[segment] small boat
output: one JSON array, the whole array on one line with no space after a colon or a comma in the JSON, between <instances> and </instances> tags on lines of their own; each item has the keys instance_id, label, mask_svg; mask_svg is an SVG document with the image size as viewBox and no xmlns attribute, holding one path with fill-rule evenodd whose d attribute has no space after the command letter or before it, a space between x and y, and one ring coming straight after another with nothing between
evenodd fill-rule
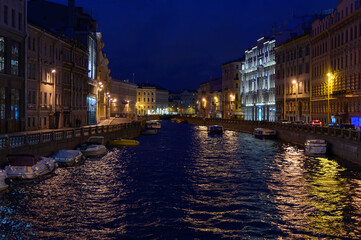
<instances>
[{"instance_id":1,"label":"small boat","mask_svg":"<svg viewBox=\"0 0 361 240\"><path fill-rule=\"evenodd\" d=\"M143 130L142 133L144 135L156 135L158 133L158 129L153 129L155 128L147 129L147 128Z\"/></svg>"},{"instance_id":2,"label":"small boat","mask_svg":"<svg viewBox=\"0 0 361 240\"><path fill-rule=\"evenodd\" d=\"M5 179L9 178L8 177L6 173L6 171L1 169L0 172L0 191L2 191L8 188L8 186L5 181Z\"/></svg>"},{"instance_id":3,"label":"small boat","mask_svg":"<svg viewBox=\"0 0 361 240\"><path fill-rule=\"evenodd\" d=\"M85 157L97 157L106 153L107 151L106 147L104 145L104 137L102 136L91 136L86 143L82 144L77 150L80 150Z\"/></svg>"},{"instance_id":4,"label":"small boat","mask_svg":"<svg viewBox=\"0 0 361 240\"><path fill-rule=\"evenodd\" d=\"M82 152L78 150L61 150L49 157L54 158L57 163L61 166L71 166L76 164L80 164L84 158Z\"/></svg>"},{"instance_id":5,"label":"small boat","mask_svg":"<svg viewBox=\"0 0 361 240\"><path fill-rule=\"evenodd\" d=\"M173 118L172 117L171 122L177 122L178 119L177 118Z\"/></svg>"},{"instance_id":6,"label":"small boat","mask_svg":"<svg viewBox=\"0 0 361 240\"><path fill-rule=\"evenodd\" d=\"M146 128L149 129L161 129L161 124L157 121L147 121L146 124Z\"/></svg>"},{"instance_id":7,"label":"small boat","mask_svg":"<svg viewBox=\"0 0 361 240\"><path fill-rule=\"evenodd\" d=\"M57 167L56 161L52 158L48 158L40 156L36 156L31 154L10 154L6 156L10 165L5 166L5 170L8 177L10 178L33 179L40 176L47 174L53 171Z\"/></svg>"},{"instance_id":8,"label":"small boat","mask_svg":"<svg viewBox=\"0 0 361 240\"><path fill-rule=\"evenodd\" d=\"M180 119L180 118L175 121L178 123L186 123L188 122L184 119Z\"/></svg>"},{"instance_id":9,"label":"small boat","mask_svg":"<svg viewBox=\"0 0 361 240\"><path fill-rule=\"evenodd\" d=\"M139 145L139 141L132 139L114 139L109 141L109 145L117 147L128 146L135 146Z\"/></svg>"},{"instance_id":10,"label":"small boat","mask_svg":"<svg viewBox=\"0 0 361 240\"><path fill-rule=\"evenodd\" d=\"M305 147L305 153L308 155L322 155L326 154L327 148L327 144L325 140L321 139L308 139L310 140L306 140Z\"/></svg>"},{"instance_id":11,"label":"small boat","mask_svg":"<svg viewBox=\"0 0 361 240\"><path fill-rule=\"evenodd\" d=\"M223 133L223 127L219 125L211 125L213 126L209 126L208 130L208 134L213 135L222 135Z\"/></svg>"},{"instance_id":12,"label":"small boat","mask_svg":"<svg viewBox=\"0 0 361 240\"><path fill-rule=\"evenodd\" d=\"M256 138L267 139L272 139L276 138L277 134L277 131L275 130L264 128L255 128L253 134Z\"/></svg>"}]
</instances>

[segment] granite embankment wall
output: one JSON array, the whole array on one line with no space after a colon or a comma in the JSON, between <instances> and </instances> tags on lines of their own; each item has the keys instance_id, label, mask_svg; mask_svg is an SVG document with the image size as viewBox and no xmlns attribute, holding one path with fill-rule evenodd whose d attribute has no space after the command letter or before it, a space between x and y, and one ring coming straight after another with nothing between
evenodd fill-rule
<instances>
[{"instance_id":1,"label":"granite embankment wall","mask_svg":"<svg viewBox=\"0 0 361 240\"><path fill-rule=\"evenodd\" d=\"M7 136L0 137L0 167L7 163L6 156L7 154L18 153L22 153L33 154L43 156L48 156L56 152L61 149L74 149L79 145L87 141L90 136L103 136L106 144L110 140L116 138L132 138L140 136L143 124L141 121L133 121L135 122L115 125L90 126L64 130L44 131L33 133L24 133L10 134Z\"/></svg>"},{"instance_id":2,"label":"granite embankment wall","mask_svg":"<svg viewBox=\"0 0 361 240\"><path fill-rule=\"evenodd\" d=\"M338 128L318 127L306 125L286 124L288 125L272 122L253 121L218 119L187 118L186 118L189 124L202 125L206 126L213 125L222 125L225 129L238 131L248 133L252 133L255 127L263 127L277 130L278 138L280 140L286 142L303 145L307 139L323 139L327 141L328 145L328 153L332 154L342 159L350 161L361 165L361 131L347 130Z\"/></svg>"}]
</instances>

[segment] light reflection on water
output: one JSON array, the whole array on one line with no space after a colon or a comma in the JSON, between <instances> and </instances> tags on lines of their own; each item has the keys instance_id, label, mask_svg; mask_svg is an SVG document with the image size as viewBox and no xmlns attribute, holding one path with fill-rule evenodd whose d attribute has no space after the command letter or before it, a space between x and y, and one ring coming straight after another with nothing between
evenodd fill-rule
<instances>
[{"instance_id":1,"label":"light reflection on water","mask_svg":"<svg viewBox=\"0 0 361 240\"><path fill-rule=\"evenodd\" d=\"M361 191L360 168L352 166L346 166L333 159L307 157L299 147L276 142L254 139L251 135L228 131L222 136L208 136L206 127L162 122L163 130L156 136L144 136L139 139L142 145L132 148L115 148L110 150L107 155L99 159L88 160L81 166L58 169L51 175L39 180L13 183L10 190L0 195L0 238L11 239L36 238L61 239L113 239L126 238L191 239L195 238L204 239L233 238L249 239L260 238L275 239L343 238L356 239L360 236Z\"/></svg>"}]
</instances>

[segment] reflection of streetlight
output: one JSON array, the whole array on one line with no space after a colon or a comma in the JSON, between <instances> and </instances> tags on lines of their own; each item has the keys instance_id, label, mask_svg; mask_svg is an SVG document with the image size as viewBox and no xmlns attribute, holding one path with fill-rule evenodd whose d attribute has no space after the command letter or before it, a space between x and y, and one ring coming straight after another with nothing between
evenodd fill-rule
<instances>
[{"instance_id":1,"label":"reflection of streetlight","mask_svg":"<svg viewBox=\"0 0 361 240\"><path fill-rule=\"evenodd\" d=\"M298 117L299 113L298 112L298 82L295 80L294 80L291 82L295 85L296 89L296 93L295 108L295 119L296 121L299 120Z\"/></svg>"}]
</instances>

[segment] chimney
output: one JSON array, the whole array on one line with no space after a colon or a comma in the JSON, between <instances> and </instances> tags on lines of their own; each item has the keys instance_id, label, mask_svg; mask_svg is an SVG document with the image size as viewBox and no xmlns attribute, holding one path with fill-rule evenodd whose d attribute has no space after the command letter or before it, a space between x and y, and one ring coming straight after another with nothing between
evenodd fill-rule
<instances>
[{"instance_id":1,"label":"chimney","mask_svg":"<svg viewBox=\"0 0 361 240\"><path fill-rule=\"evenodd\" d=\"M67 31L67 35L72 38L74 38L74 29L75 11L75 0L68 0L68 14Z\"/></svg>"}]
</instances>

